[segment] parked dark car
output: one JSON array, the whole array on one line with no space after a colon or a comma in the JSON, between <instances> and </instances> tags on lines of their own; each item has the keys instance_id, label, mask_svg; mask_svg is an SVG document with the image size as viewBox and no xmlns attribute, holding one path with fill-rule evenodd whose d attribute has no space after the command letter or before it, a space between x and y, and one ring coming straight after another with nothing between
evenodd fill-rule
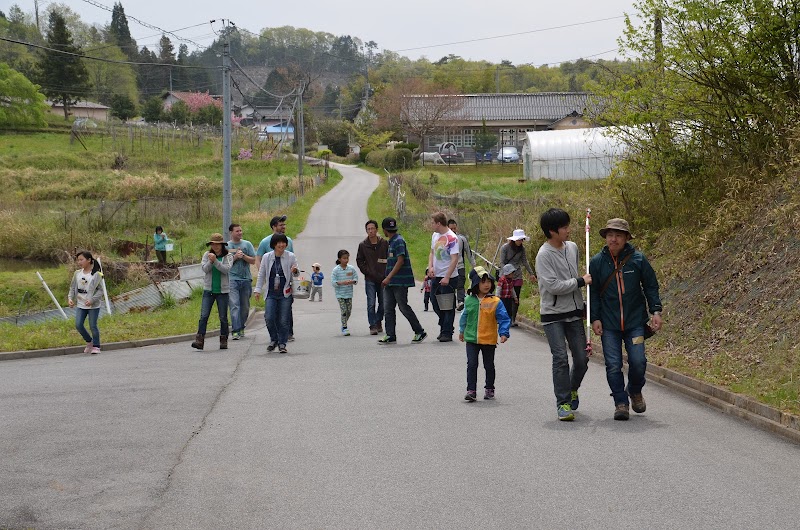
<instances>
[{"instance_id":1,"label":"parked dark car","mask_svg":"<svg viewBox=\"0 0 800 530\"><path fill-rule=\"evenodd\" d=\"M476 163L491 163L492 161L492 152L488 151L483 153L476 152L475 156L476 158Z\"/></svg>"}]
</instances>

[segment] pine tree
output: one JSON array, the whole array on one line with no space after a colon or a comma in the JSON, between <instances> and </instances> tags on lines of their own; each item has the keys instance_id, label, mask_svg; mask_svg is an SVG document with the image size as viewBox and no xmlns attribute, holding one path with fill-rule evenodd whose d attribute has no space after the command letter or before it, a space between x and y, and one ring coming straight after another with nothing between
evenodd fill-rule
<instances>
[{"instance_id":1,"label":"pine tree","mask_svg":"<svg viewBox=\"0 0 800 530\"><path fill-rule=\"evenodd\" d=\"M138 50L136 42L131 36L126 16L121 3L115 3L112 12L112 16L110 25L108 29L110 35L113 43L123 50L127 56L131 61L135 61L138 56Z\"/></svg>"},{"instance_id":2,"label":"pine tree","mask_svg":"<svg viewBox=\"0 0 800 530\"><path fill-rule=\"evenodd\" d=\"M42 87L42 91L53 103L63 103L65 120L68 119L70 107L82 99L89 89L88 72L79 55L83 55L81 49L74 45L72 37L66 26L63 16L52 10L49 16L48 32L46 36L47 48L42 54L38 64L39 74L39 83Z\"/></svg>"}]
</instances>

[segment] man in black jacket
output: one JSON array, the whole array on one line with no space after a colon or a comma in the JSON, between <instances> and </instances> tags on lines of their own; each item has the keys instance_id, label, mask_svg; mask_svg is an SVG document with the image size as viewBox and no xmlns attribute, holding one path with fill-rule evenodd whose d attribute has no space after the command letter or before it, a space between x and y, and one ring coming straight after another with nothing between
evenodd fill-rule
<instances>
[{"instance_id":1,"label":"man in black jacket","mask_svg":"<svg viewBox=\"0 0 800 530\"><path fill-rule=\"evenodd\" d=\"M385 278L388 249L388 242L378 235L378 225L377 221L370 219L365 225L367 236L358 246L356 261L358 267L364 277L364 282L367 299L367 313L371 336L384 332L382 323L384 315L382 282Z\"/></svg>"}]
</instances>

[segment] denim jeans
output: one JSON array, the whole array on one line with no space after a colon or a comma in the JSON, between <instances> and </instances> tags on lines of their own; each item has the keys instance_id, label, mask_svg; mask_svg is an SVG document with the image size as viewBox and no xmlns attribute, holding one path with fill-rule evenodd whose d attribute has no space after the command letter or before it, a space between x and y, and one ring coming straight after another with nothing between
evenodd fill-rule
<instances>
[{"instance_id":1,"label":"denim jeans","mask_svg":"<svg viewBox=\"0 0 800 530\"><path fill-rule=\"evenodd\" d=\"M280 345L286 345L290 331L290 322L292 297L273 298L268 296L265 300L265 318L266 324L270 337L270 342Z\"/></svg>"},{"instance_id":2,"label":"denim jeans","mask_svg":"<svg viewBox=\"0 0 800 530\"><path fill-rule=\"evenodd\" d=\"M100 309L96 309L76 308L75 315L75 325L76 329L83 338L85 342L92 342L93 347L100 347L100 336L99 329L97 325ZM88 315L91 335L86 331L84 324Z\"/></svg>"},{"instance_id":3,"label":"denim jeans","mask_svg":"<svg viewBox=\"0 0 800 530\"><path fill-rule=\"evenodd\" d=\"M220 332L221 336L228 336L229 327L228 324L228 307L229 297L228 293L214 293L204 290L201 307L201 313L198 328L198 334L205 335L206 333L208 320L213 305L216 301L220 323Z\"/></svg>"},{"instance_id":4,"label":"denim jeans","mask_svg":"<svg viewBox=\"0 0 800 530\"><path fill-rule=\"evenodd\" d=\"M245 326L249 312L250 306L250 299L252 292L252 281L248 280L230 279L229 305L231 317L231 326L234 333L242 331Z\"/></svg>"},{"instance_id":5,"label":"denim jeans","mask_svg":"<svg viewBox=\"0 0 800 530\"><path fill-rule=\"evenodd\" d=\"M450 278L448 285L440 285L442 278L437 277L433 279L431 291L431 300L434 311L438 316L441 336L447 336L452 337L454 330L454 324L456 311L454 306L451 310L441 310L436 295L440 294L455 293L454 285L458 282L457 278Z\"/></svg>"},{"instance_id":6,"label":"denim jeans","mask_svg":"<svg viewBox=\"0 0 800 530\"><path fill-rule=\"evenodd\" d=\"M629 404L629 394L640 394L645 383L646 361L644 342L644 330L642 326L621 332L621 331L603 329L601 340L605 362L607 379L615 404ZM628 355L628 384L626 388L622 367L622 345L623 341Z\"/></svg>"},{"instance_id":7,"label":"denim jeans","mask_svg":"<svg viewBox=\"0 0 800 530\"><path fill-rule=\"evenodd\" d=\"M396 337L396 308L399 307L400 312L405 316L416 335L424 331L414 312L408 303L408 287L400 286L385 286L384 291L385 317L385 332L387 336Z\"/></svg>"},{"instance_id":8,"label":"denim jeans","mask_svg":"<svg viewBox=\"0 0 800 530\"><path fill-rule=\"evenodd\" d=\"M466 342L467 366L467 390L472 391L476 390L477 381L478 359L479 353L483 352L483 362L486 375L484 388L489 389L494 389L495 373L496 375L494 362L496 347L495 345L478 344Z\"/></svg>"},{"instance_id":9,"label":"denim jeans","mask_svg":"<svg viewBox=\"0 0 800 530\"><path fill-rule=\"evenodd\" d=\"M371 329L381 324L384 318L384 296L382 283L365 280L365 288L367 300L367 310L368 322ZM376 298L377 300L377 308L376 305Z\"/></svg>"},{"instance_id":10,"label":"denim jeans","mask_svg":"<svg viewBox=\"0 0 800 530\"><path fill-rule=\"evenodd\" d=\"M571 391L577 391L588 369L588 359L586 349L586 338L583 320L578 319L570 322L558 321L543 325L552 355L552 371L554 391L558 406L569 403L571 399ZM571 370L567 350L567 344L572 355L573 363Z\"/></svg>"}]
</instances>

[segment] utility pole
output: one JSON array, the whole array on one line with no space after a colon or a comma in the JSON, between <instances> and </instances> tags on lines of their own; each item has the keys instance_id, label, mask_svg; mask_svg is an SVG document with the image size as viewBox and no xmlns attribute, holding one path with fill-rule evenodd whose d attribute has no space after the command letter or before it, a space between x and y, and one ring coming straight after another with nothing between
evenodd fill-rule
<instances>
[{"instance_id":1,"label":"utility pole","mask_svg":"<svg viewBox=\"0 0 800 530\"><path fill-rule=\"evenodd\" d=\"M303 193L303 167L305 147L304 136L303 97L305 85L302 83L299 89L299 94L297 126L297 131L296 131L298 142L297 141L298 149L298 173L300 180L300 192Z\"/></svg>"},{"instance_id":2,"label":"utility pole","mask_svg":"<svg viewBox=\"0 0 800 530\"><path fill-rule=\"evenodd\" d=\"M222 149L223 171L223 226L221 232L226 241L229 239L229 232L228 228L232 222L231 181L231 105L230 75L231 71L229 33L233 29L227 26L223 31L223 120L222 124L223 130L223 145Z\"/></svg>"}]
</instances>

